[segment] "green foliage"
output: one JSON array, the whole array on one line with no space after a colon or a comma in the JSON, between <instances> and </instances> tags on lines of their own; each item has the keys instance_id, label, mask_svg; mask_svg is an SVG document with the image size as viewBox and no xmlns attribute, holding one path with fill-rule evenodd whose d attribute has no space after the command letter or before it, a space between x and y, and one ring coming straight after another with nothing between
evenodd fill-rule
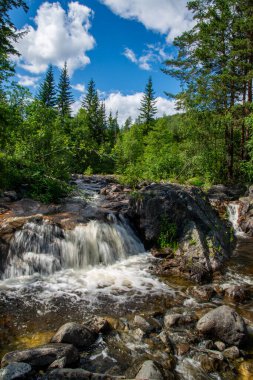
<instances>
[{"instance_id":1,"label":"green foliage","mask_svg":"<svg viewBox=\"0 0 253 380\"><path fill-rule=\"evenodd\" d=\"M158 243L160 248L167 248L169 247L176 250L178 246L178 244L176 240L177 234L177 226L176 224L169 221L168 217L165 215L161 218L160 233L158 239Z\"/></svg>"},{"instance_id":2,"label":"green foliage","mask_svg":"<svg viewBox=\"0 0 253 380\"><path fill-rule=\"evenodd\" d=\"M58 88L57 104L60 115L63 119L65 118L69 118L71 115L71 105L73 102L73 97L71 92L70 81L67 68L67 63L65 62L64 66L61 72Z\"/></svg>"},{"instance_id":3,"label":"green foliage","mask_svg":"<svg viewBox=\"0 0 253 380\"><path fill-rule=\"evenodd\" d=\"M56 92L54 80L53 71L52 65L50 65L47 72L44 80L40 86L39 92L37 97L42 103L44 105L48 107L55 107L56 105Z\"/></svg>"},{"instance_id":4,"label":"green foliage","mask_svg":"<svg viewBox=\"0 0 253 380\"><path fill-rule=\"evenodd\" d=\"M143 123L143 130L145 134L149 132L151 130L153 123L154 125L155 116L157 112L156 104L155 95L153 88L152 78L150 77L146 86L144 95L141 101L140 114L139 119L140 117L140 122Z\"/></svg>"}]
</instances>

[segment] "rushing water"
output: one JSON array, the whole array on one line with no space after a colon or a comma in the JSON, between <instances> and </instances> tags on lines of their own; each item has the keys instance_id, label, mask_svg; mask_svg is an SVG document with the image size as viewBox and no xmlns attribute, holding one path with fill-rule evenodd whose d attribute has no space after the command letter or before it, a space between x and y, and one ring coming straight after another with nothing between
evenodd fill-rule
<instances>
[{"instance_id":1,"label":"rushing water","mask_svg":"<svg viewBox=\"0 0 253 380\"><path fill-rule=\"evenodd\" d=\"M107 222L92 221L85 225L78 225L72 230L66 231L49 221L32 221L25 224L21 230L17 231L12 239L5 269L0 284L0 343L1 353L14 349L32 346L47 342L58 327L68 321L84 321L94 314L107 315L120 320L127 332L113 335L109 344L101 340L84 367L102 372L118 363L123 370L127 360L131 361L134 357L146 355L158 356L158 360L168 360L166 353L158 351L128 332L127 325L135 313L149 315L170 310L177 313L183 313L189 309L197 313L203 309L218 306L223 302L219 299L201 303L186 291L195 285L176 277L160 279L149 273L155 259L145 251L141 242L123 217L117 218L110 214ZM253 239L246 238L239 234L237 247L223 278L216 281L223 288L235 284L253 286ZM178 357L177 373L181 380L191 380L224 379L217 374L206 375L201 369L199 362L190 356ZM80 181L79 189L84 190L92 204L98 204L100 199L98 192L100 187L96 184L87 186ZM238 309L249 322L253 324L253 304L251 299ZM238 205L233 203L228 209L231 222L238 232Z\"/></svg>"}]
</instances>

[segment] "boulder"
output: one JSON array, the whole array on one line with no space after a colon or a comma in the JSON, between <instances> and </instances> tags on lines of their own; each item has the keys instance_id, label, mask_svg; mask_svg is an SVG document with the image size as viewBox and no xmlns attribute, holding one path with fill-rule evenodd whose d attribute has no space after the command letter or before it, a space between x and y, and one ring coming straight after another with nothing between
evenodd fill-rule
<instances>
[{"instance_id":1,"label":"boulder","mask_svg":"<svg viewBox=\"0 0 253 380\"><path fill-rule=\"evenodd\" d=\"M231 347L230 347L224 350L223 355L228 359L234 360L240 357L240 352L238 348L239 347L233 346Z\"/></svg>"},{"instance_id":2,"label":"boulder","mask_svg":"<svg viewBox=\"0 0 253 380\"><path fill-rule=\"evenodd\" d=\"M214 339L219 339L229 345L239 345L243 343L247 336L247 332L245 323L243 319L236 311L231 308L227 306L220 306L204 315L198 322L196 327L199 332L203 334L207 335Z\"/></svg>"},{"instance_id":3,"label":"boulder","mask_svg":"<svg viewBox=\"0 0 253 380\"><path fill-rule=\"evenodd\" d=\"M32 371L32 367L29 364L20 362L14 362L8 365L4 368L0 370L0 380L11 380L23 378L27 376Z\"/></svg>"},{"instance_id":4,"label":"boulder","mask_svg":"<svg viewBox=\"0 0 253 380\"><path fill-rule=\"evenodd\" d=\"M229 227L219 218L218 214L211 206L205 194L199 189L195 187L189 187L172 184L151 184L141 189L138 194L132 197L129 202L129 206L126 214L139 232L147 248L160 244L161 238L165 239L162 244L174 244L174 257L172 265L168 264L168 275L170 272L170 267L179 267L178 272L197 282L209 280L213 273L221 268L223 263L230 255L234 246L233 236Z\"/></svg>"},{"instance_id":5,"label":"boulder","mask_svg":"<svg viewBox=\"0 0 253 380\"><path fill-rule=\"evenodd\" d=\"M66 357L66 365L70 365L76 363L79 359L79 354L77 350L73 345L67 344L48 344L42 346L30 349L23 350L19 350L7 353L2 359L1 363L2 367L15 362L22 362L30 364L32 367L43 368L47 367L53 363L54 361Z\"/></svg>"},{"instance_id":6,"label":"boulder","mask_svg":"<svg viewBox=\"0 0 253 380\"><path fill-rule=\"evenodd\" d=\"M246 299L247 295L247 290L245 286L239 285L233 285L225 289L225 297L229 299L234 302L242 302Z\"/></svg>"},{"instance_id":7,"label":"boulder","mask_svg":"<svg viewBox=\"0 0 253 380\"><path fill-rule=\"evenodd\" d=\"M137 375L136 374L136 379L144 380L165 380L165 378L162 373L158 367L153 361L149 360L143 363Z\"/></svg>"},{"instance_id":8,"label":"boulder","mask_svg":"<svg viewBox=\"0 0 253 380\"><path fill-rule=\"evenodd\" d=\"M93 344L96 340L98 336L96 332L92 331L85 326L77 323L71 322L65 324L59 328L59 329L56 333L51 340L52 343L67 343L72 344L77 347L80 347L87 348Z\"/></svg>"},{"instance_id":9,"label":"boulder","mask_svg":"<svg viewBox=\"0 0 253 380\"><path fill-rule=\"evenodd\" d=\"M147 332L151 332L153 329L150 323L144 318L142 316L136 315L133 322L134 326L141 329L142 331Z\"/></svg>"},{"instance_id":10,"label":"boulder","mask_svg":"<svg viewBox=\"0 0 253 380\"><path fill-rule=\"evenodd\" d=\"M64 380L68 379L83 380L116 380L123 379L123 377L113 376L103 374L93 373L80 368L76 369L56 369L52 371L51 371L47 377L50 380Z\"/></svg>"},{"instance_id":11,"label":"boulder","mask_svg":"<svg viewBox=\"0 0 253 380\"><path fill-rule=\"evenodd\" d=\"M89 329L97 334L101 333L104 334L105 334L111 331L112 329L112 327L110 323L106 318L98 317L96 316L85 325L89 328Z\"/></svg>"}]
</instances>

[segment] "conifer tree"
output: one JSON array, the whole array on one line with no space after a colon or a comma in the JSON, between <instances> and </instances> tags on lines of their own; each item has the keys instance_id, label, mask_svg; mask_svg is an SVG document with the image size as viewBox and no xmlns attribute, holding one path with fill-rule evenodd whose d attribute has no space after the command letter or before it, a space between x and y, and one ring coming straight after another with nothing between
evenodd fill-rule
<instances>
[{"instance_id":1,"label":"conifer tree","mask_svg":"<svg viewBox=\"0 0 253 380\"><path fill-rule=\"evenodd\" d=\"M115 145L117 137L119 132L118 117L118 112L114 118L111 111L108 118L108 123L107 132L108 140L110 144L113 147Z\"/></svg>"},{"instance_id":2,"label":"conifer tree","mask_svg":"<svg viewBox=\"0 0 253 380\"><path fill-rule=\"evenodd\" d=\"M141 101L140 114L140 120L144 125L144 133L147 134L151 129L155 119L155 116L157 112L156 104L155 95L153 88L152 78L150 77L146 86L144 95Z\"/></svg>"},{"instance_id":3,"label":"conifer tree","mask_svg":"<svg viewBox=\"0 0 253 380\"><path fill-rule=\"evenodd\" d=\"M65 118L66 117L70 117L71 115L71 105L73 102L73 98L70 87L70 81L67 68L67 63L65 62L63 69L62 69L59 81L58 89L57 104L59 112L61 117Z\"/></svg>"},{"instance_id":4,"label":"conifer tree","mask_svg":"<svg viewBox=\"0 0 253 380\"><path fill-rule=\"evenodd\" d=\"M38 95L37 99L46 106L52 108L56 106L56 93L54 80L53 71L52 65L50 65L47 72L44 80L40 86L39 92Z\"/></svg>"}]
</instances>

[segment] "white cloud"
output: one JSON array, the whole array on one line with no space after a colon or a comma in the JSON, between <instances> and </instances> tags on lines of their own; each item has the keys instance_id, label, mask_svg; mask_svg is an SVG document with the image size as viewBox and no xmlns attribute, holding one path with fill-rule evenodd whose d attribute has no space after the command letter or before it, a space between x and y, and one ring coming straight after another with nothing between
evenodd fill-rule
<instances>
[{"instance_id":1,"label":"white cloud","mask_svg":"<svg viewBox=\"0 0 253 380\"><path fill-rule=\"evenodd\" d=\"M90 63L90 59L86 54L89 50L93 49L95 45L95 41L93 37L89 32L90 26L90 20L93 15L93 11L89 8L76 2L70 2L68 5L68 13L64 10L59 2L52 3L46 2L39 7L35 20L36 28L29 25L21 30L27 29L27 33L16 45L17 50L21 53L21 57L18 62L20 66L32 73L41 73L45 71L50 63L61 68L66 60L70 75L77 69L85 66Z\"/></svg>"},{"instance_id":2,"label":"white cloud","mask_svg":"<svg viewBox=\"0 0 253 380\"><path fill-rule=\"evenodd\" d=\"M84 84L74 84L76 85L71 85L72 88L77 91L83 93L85 92L85 88Z\"/></svg>"},{"instance_id":3,"label":"white cloud","mask_svg":"<svg viewBox=\"0 0 253 380\"><path fill-rule=\"evenodd\" d=\"M36 87L37 84L40 79L40 77L33 77L25 75L18 74L16 75L19 80L18 81L19 84L23 86L30 87Z\"/></svg>"},{"instance_id":4,"label":"white cloud","mask_svg":"<svg viewBox=\"0 0 253 380\"><path fill-rule=\"evenodd\" d=\"M123 55L133 63L137 65L141 69L148 71L152 70L152 64L156 62L160 63L166 60L170 55L165 52L166 47L161 45L162 44L149 44L145 50L143 51L141 56L137 57L135 53L132 49L128 48L125 48Z\"/></svg>"},{"instance_id":5,"label":"white cloud","mask_svg":"<svg viewBox=\"0 0 253 380\"><path fill-rule=\"evenodd\" d=\"M132 95L124 95L119 92L115 93L111 93L105 100L105 104L107 112L113 111L112 112L114 115L118 110L118 120L120 125L123 125L126 120L129 116L134 120L138 117L139 113L140 103L143 96L143 92L136 93ZM175 101L166 99L167 98L159 97L156 100L157 113L156 117L161 117L165 114L166 115L171 115L176 113L175 105Z\"/></svg>"},{"instance_id":6,"label":"white cloud","mask_svg":"<svg viewBox=\"0 0 253 380\"><path fill-rule=\"evenodd\" d=\"M134 19L142 23L147 28L167 35L167 41L172 42L175 37L192 27L193 24L191 15L187 8L187 0L99 0L104 4L110 8L115 14L127 19Z\"/></svg>"}]
</instances>

